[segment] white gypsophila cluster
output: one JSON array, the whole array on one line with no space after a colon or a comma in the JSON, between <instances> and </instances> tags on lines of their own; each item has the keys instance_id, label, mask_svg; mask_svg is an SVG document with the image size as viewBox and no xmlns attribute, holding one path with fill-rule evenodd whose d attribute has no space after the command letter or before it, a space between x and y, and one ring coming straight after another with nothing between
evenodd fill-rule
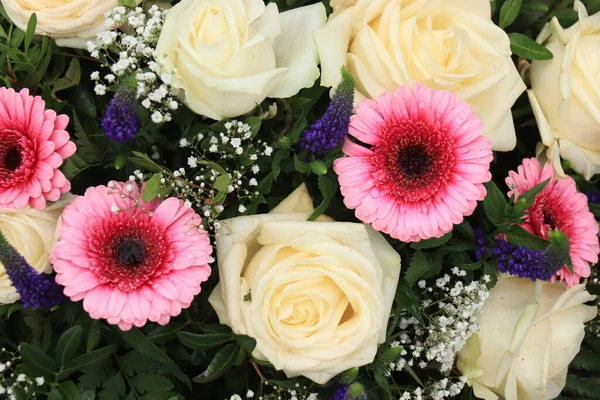
<instances>
[{"instance_id":1,"label":"white gypsophila cluster","mask_svg":"<svg viewBox=\"0 0 600 400\"><path fill-rule=\"evenodd\" d=\"M401 370L406 364L424 369L433 361L439 364L439 371L445 372L451 369L457 354L465 344L468 338L479 329L476 320L476 315L482 309L489 292L485 284L490 280L489 276L484 276L483 281L473 281L466 285L459 278L465 276L466 272L455 267L451 270L453 277L447 274L437 279L433 286L429 286L425 280L418 281L418 286L426 296L421 303L421 307L427 315L431 316L430 324L424 330L416 318L407 316L400 319L399 325L402 332L398 340L410 353L408 359L402 358L396 365L397 370Z\"/></svg>"},{"instance_id":2,"label":"white gypsophila cluster","mask_svg":"<svg viewBox=\"0 0 600 400\"><path fill-rule=\"evenodd\" d=\"M170 121L172 117L171 113L180 106L176 90L170 86L172 75L162 71L161 63L156 61L156 48L164 22L168 10L153 5L146 13L141 7L131 8L120 6L108 11L105 23L107 30L97 34L96 40L88 42L88 50L92 56L102 62L102 66L111 71L102 77L99 71L94 71L89 78L96 82L95 93L100 96L105 95L109 88L121 85L127 85L136 91L136 97L145 108L149 110L152 122L159 124Z\"/></svg>"},{"instance_id":3,"label":"white gypsophila cluster","mask_svg":"<svg viewBox=\"0 0 600 400\"><path fill-rule=\"evenodd\" d=\"M239 400L255 398L259 400L318 400L318 393L310 393L307 386L303 386L298 383L294 385L296 389L278 386L269 382L265 382L261 386L257 395L253 390L248 390L244 398L238 394L231 395L231 398L224 400ZM270 393L265 393L267 391Z\"/></svg>"},{"instance_id":4,"label":"white gypsophila cluster","mask_svg":"<svg viewBox=\"0 0 600 400\"><path fill-rule=\"evenodd\" d=\"M455 377L444 378L434 382L424 388L416 388L413 392L406 391L400 396L399 400L442 400L448 398L454 397L461 393L467 381L466 377L462 376L457 378Z\"/></svg>"},{"instance_id":5,"label":"white gypsophila cluster","mask_svg":"<svg viewBox=\"0 0 600 400\"><path fill-rule=\"evenodd\" d=\"M16 400L17 398L16 394L18 390L23 391L27 394L31 394L34 393L36 387L44 385L45 381L43 377L30 377L22 373L16 371L14 368L21 363L20 355L16 352L8 351L5 347L0 350L0 398L5 399Z\"/></svg>"}]
</instances>

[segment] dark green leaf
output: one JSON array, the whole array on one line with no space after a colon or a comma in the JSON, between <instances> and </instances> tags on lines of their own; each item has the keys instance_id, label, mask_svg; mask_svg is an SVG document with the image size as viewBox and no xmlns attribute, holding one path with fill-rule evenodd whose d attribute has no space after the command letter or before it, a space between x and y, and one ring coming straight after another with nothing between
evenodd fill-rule
<instances>
[{"instance_id":1,"label":"dark green leaf","mask_svg":"<svg viewBox=\"0 0 600 400\"><path fill-rule=\"evenodd\" d=\"M71 360L75 355L81 343L82 335L82 330L80 326L76 325L67 330L63 333L56 346L56 359L58 364L61 368L65 366L67 362Z\"/></svg>"},{"instance_id":2,"label":"dark green leaf","mask_svg":"<svg viewBox=\"0 0 600 400\"><path fill-rule=\"evenodd\" d=\"M143 192L142 197L145 202L149 202L153 200L158 194L160 190L161 184L161 180L163 177L162 173L155 173L147 182Z\"/></svg>"},{"instance_id":3,"label":"dark green leaf","mask_svg":"<svg viewBox=\"0 0 600 400\"><path fill-rule=\"evenodd\" d=\"M64 381L59 384L60 391L62 395L62 398L66 400L82 400L78 389L76 384L74 382L70 381Z\"/></svg>"},{"instance_id":4,"label":"dark green leaf","mask_svg":"<svg viewBox=\"0 0 600 400\"><path fill-rule=\"evenodd\" d=\"M69 67L66 72L64 77L56 80L53 87L53 91L55 92L69 88L70 88L79 84L81 79L81 67L78 58L72 58Z\"/></svg>"},{"instance_id":5,"label":"dark green leaf","mask_svg":"<svg viewBox=\"0 0 600 400\"><path fill-rule=\"evenodd\" d=\"M37 15L34 13L32 13L29 19L27 27L24 42L25 40L24 47L26 51L29 47L34 37L37 23Z\"/></svg>"},{"instance_id":6,"label":"dark green leaf","mask_svg":"<svg viewBox=\"0 0 600 400\"><path fill-rule=\"evenodd\" d=\"M543 250L547 248L550 243L551 242L547 240L534 235L517 225L513 225L507 233L507 238L509 242L516 246L520 246L535 250Z\"/></svg>"},{"instance_id":7,"label":"dark green leaf","mask_svg":"<svg viewBox=\"0 0 600 400\"><path fill-rule=\"evenodd\" d=\"M101 337L101 323L97 320L92 320L91 324L86 340L86 352L89 352L96 348L100 341Z\"/></svg>"},{"instance_id":8,"label":"dark green leaf","mask_svg":"<svg viewBox=\"0 0 600 400\"><path fill-rule=\"evenodd\" d=\"M401 280L398 285L396 296L396 301L414 317L422 324L424 324L424 321L420 311L420 305L419 300L414 292L411 287L406 280Z\"/></svg>"},{"instance_id":9,"label":"dark green leaf","mask_svg":"<svg viewBox=\"0 0 600 400\"><path fill-rule=\"evenodd\" d=\"M505 218L505 210L507 203L507 198L493 181L491 181L485 184L487 194L483 201L483 204L486 215L490 221L497 225L501 223Z\"/></svg>"},{"instance_id":10,"label":"dark green leaf","mask_svg":"<svg viewBox=\"0 0 600 400\"><path fill-rule=\"evenodd\" d=\"M549 8L548 3L543 1L544 0L531 0L524 2L521 8L523 10L521 11L539 12L543 13L548 12Z\"/></svg>"},{"instance_id":11,"label":"dark green leaf","mask_svg":"<svg viewBox=\"0 0 600 400\"><path fill-rule=\"evenodd\" d=\"M309 217L308 221L313 221L323 214L327 210L337 191L339 186L338 187L337 179L330 175L318 176L318 185L322 195L323 195L323 200L319 206L314 210L313 214Z\"/></svg>"},{"instance_id":12,"label":"dark green leaf","mask_svg":"<svg viewBox=\"0 0 600 400\"><path fill-rule=\"evenodd\" d=\"M296 154L294 154L294 169L299 172L303 174L307 174L310 169L310 164L304 162L300 160Z\"/></svg>"},{"instance_id":13,"label":"dark green leaf","mask_svg":"<svg viewBox=\"0 0 600 400\"><path fill-rule=\"evenodd\" d=\"M233 340L232 336L228 334L199 334L187 332L178 332L177 335L182 344L193 349L200 350L207 350L218 346Z\"/></svg>"},{"instance_id":14,"label":"dark green leaf","mask_svg":"<svg viewBox=\"0 0 600 400\"><path fill-rule=\"evenodd\" d=\"M132 151L132 153L137 157L130 157L126 158L127 161L135 165L145 169L148 172L162 172L162 167L157 164L153 161L146 155L140 152Z\"/></svg>"},{"instance_id":15,"label":"dark green leaf","mask_svg":"<svg viewBox=\"0 0 600 400\"><path fill-rule=\"evenodd\" d=\"M48 398L48 400L63 400L63 397L60 392L59 389L55 388L49 393Z\"/></svg>"},{"instance_id":16,"label":"dark green leaf","mask_svg":"<svg viewBox=\"0 0 600 400\"><path fill-rule=\"evenodd\" d=\"M238 334L234 335L235 339L244 349L247 353L251 354L254 350L256 346L256 340L253 338L249 336L245 335L236 335Z\"/></svg>"},{"instance_id":17,"label":"dark green leaf","mask_svg":"<svg viewBox=\"0 0 600 400\"><path fill-rule=\"evenodd\" d=\"M438 247L446 243L450 240L452 236L452 232L448 232L448 233L438 238L433 238L416 242L411 243L411 248L416 250L423 249L429 249L433 248Z\"/></svg>"},{"instance_id":18,"label":"dark green leaf","mask_svg":"<svg viewBox=\"0 0 600 400\"><path fill-rule=\"evenodd\" d=\"M132 383L138 392L144 393L157 392L166 392L170 390L174 387L173 383L166 377L159 374L153 373L147 373L143 374L138 374L132 378Z\"/></svg>"},{"instance_id":19,"label":"dark green leaf","mask_svg":"<svg viewBox=\"0 0 600 400\"><path fill-rule=\"evenodd\" d=\"M552 59L553 55L548 49L526 36L520 33L509 33L508 35L510 39L510 46L513 53L521 57L532 60L547 60Z\"/></svg>"},{"instance_id":20,"label":"dark green leaf","mask_svg":"<svg viewBox=\"0 0 600 400\"><path fill-rule=\"evenodd\" d=\"M251 128L252 137L255 137L258 133L260 129L262 122L262 120L258 117L250 117L246 119L246 122Z\"/></svg>"},{"instance_id":21,"label":"dark green leaf","mask_svg":"<svg viewBox=\"0 0 600 400\"><path fill-rule=\"evenodd\" d=\"M241 346L236 343L232 343L225 346L217 353L209 365L206 371L192 380L198 383L204 383L213 381L227 372L234 365L242 350Z\"/></svg>"},{"instance_id":22,"label":"dark green leaf","mask_svg":"<svg viewBox=\"0 0 600 400\"><path fill-rule=\"evenodd\" d=\"M404 277L405 281L412 287L420 278L430 267L430 265L425 255L422 250L418 250L414 252L414 253L409 266Z\"/></svg>"},{"instance_id":23,"label":"dark green leaf","mask_svg":"<svg viewBox=\"0 0 600 400\"><path fill-rule=\"evenodd\" d=\"M79 371L85 368L101 362L109 357L113 353L115 349L115 345L111 345L104 347L82 355L75 358L67 363L65 368L63 372L67 374L75 371Z\"/></svg>"},{"instance_id":24,"label":"dark green leaf","mask_svg":"<svg viewBox=\"0 0 600 400\"><path fill-rule=\"evenodd\" d=\"M591 203L588 203L590 211L595 215L593 216L600 217L600 205Z\"/></svg>"},{"instance_id":25,"label":"dark green leaf","mask_svg":"<svg viewBox=\"0 0 600 400\"><path fill-rule=\"evenodd\" d=\"M500 9L499 26L503 29L507 27L513 23L516 19L518 17L521 6L522 0L506 0Z\"/></svg>"},{"instance_id":26,"label":"dark green leaf","mask_svg":"<svg viewBox=\"0 0 600 400\"><path fill-rule=\"evenodd\" d=\"M34 347L26 343L22 343L19 347L24 363L25 370L31 372L27 375L34 376L53 377L58 369L54 360Z\"/></svg>"},{"instance_id":27,"label":"dark green leaf","mask_svg":"<svg viewBox=\"0 0 600 400\"><path fill-rule=\"evenodd\" d=\"M162 343L168 340L172 339L177 336L177 333L186 326L189 324L183 321L173 321L167 325L158 327L152 331L148 334L148 339L155 343Z\"/></svg>"},{"instance_id":28,"label":"dark green leaf","mask_svg":"<svg viewBox=\"0 0 600 400\"><path fill-rule=\"evenodd\" d=\"M127 343L142 354L168 367L170 372L189 387L191 384L189 378L174 361L170 358L154 344L138 329L135 327L128 331L120 331L120 333Z\"/></svg>"}]
</instances>

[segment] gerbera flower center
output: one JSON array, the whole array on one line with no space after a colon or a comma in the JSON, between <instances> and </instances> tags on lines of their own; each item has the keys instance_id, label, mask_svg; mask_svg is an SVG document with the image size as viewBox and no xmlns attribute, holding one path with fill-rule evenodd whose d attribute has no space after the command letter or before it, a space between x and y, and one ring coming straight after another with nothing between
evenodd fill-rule
<instances>
[{"instance_id":1,"label":"gerbera flower center","mask_svg":"<svg viewBox=\"0 0 600 400\"><path fill-rule=\"evenodd\" d=\"M398 161L402 173L409 179L414 179L422 177L423 175L427 173L432 163L431 158L422 144L418 144L414 145L410 145L405 148L400 150Z\"/></svg>"},{"instance_id":2,"label":"gerbera flower center","mask_svg":"<svg viewBox=\"0 0 600 400\"><path fill-rule=\"evenodd\" d=\"M30 172L27 166L31 166L33 161L29 155L27 143L26 139L19 133L12 130L0 131L0 187L6 187L13 186L26 179Z\"/></svg>"},{"instance_id":3,"label":"gerbera flower center","mask_svg":"<svg viewBox=\"0 0 600 400\"><path fill-rule=\"evenodd\" d=\"M412 202L430 198L445 187L449 178L451 170L454 164L454 142L452 137L446 134L442 128L431 125L421 120L405 120L398 123L393 123L389 125L383 135L381 142L373 148L375 155L373 159L374 177L380 189L406 201Z\"/></svg>"},{"instance_id":4,"label":"gerbera flower center","mask_svg":"<svg viewBox=\"0 0 600 400\"><path fill-rule=\"evenodd\" d=\"M116 246L115 250L117 254L117 259L125 266L130 266L142 264L144 262L146 255L146 251L144 243L139 239L134 237L132 238L125 238L118 240Z\"/></svg>"}]
</instances>

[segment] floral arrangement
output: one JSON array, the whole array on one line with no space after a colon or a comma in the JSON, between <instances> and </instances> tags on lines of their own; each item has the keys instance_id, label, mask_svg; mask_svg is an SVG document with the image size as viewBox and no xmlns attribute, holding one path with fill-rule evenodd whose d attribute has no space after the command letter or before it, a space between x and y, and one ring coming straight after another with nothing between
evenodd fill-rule
<instances>
[{"instance_id":1,"label":"floral arrangement","mask_svg":"<svg viewBox=\"0 0 600 400\"><path fill-rule=\"evenodd\" d=\"M491 400L600 399L599 237L600 201L600 2L591 0L0 0L0 399L155 400L202 399L318 400Z\"/></svg>"}]
</instances>

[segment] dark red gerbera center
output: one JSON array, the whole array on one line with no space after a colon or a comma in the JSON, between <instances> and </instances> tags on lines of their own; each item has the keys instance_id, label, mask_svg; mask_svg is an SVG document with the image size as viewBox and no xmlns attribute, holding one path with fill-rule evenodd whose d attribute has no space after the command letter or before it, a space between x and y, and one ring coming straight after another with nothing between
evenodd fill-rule
<instances>
[{"instance_id":1,"label":"dark red gerbera center","mask_svg":"<svg viewBox=\"0 0 600 400\"><path fill-rule=\"evenodd\" d=\"M20 183L27 181L33 170L33 166L34 156L30 150L30 146L27 139L21 134L13 130L0 130L0 188L7 188L12 187Z\"/></svg>"},{"instance_id":2,"label":"dark red gerbera center","mask_svg":"<svg viewBox=\"0 0 600 400\"><path fill-rule=\"evenodd\" d=\"M455 144L453 138L442 129L428 124L423 121L405 120L400 123L391 123L383 133L381 142L373 148L375 155L372 160L375 172L373 177L381 190L407 201L418 201L430 198L446 186L454 161L453 149Z\"/></svg>"},{"instance_id":3,"label":"dark red gerbera center","mask_svg":"<svg viewBox=\"0 0 600 400\"><path fill-rule=\"evenodd\" d=\"M173 258L171 247L161 228L153 221L151 216L144 210L137 208L132 210L124 210L114 213L110 217L101 219L90 231L89 247L94 255L94 261L92 269L102 283L126 292L136 289L142 285L149 283L164 272L164 268Z\"/></svg>"}]
</instances>

